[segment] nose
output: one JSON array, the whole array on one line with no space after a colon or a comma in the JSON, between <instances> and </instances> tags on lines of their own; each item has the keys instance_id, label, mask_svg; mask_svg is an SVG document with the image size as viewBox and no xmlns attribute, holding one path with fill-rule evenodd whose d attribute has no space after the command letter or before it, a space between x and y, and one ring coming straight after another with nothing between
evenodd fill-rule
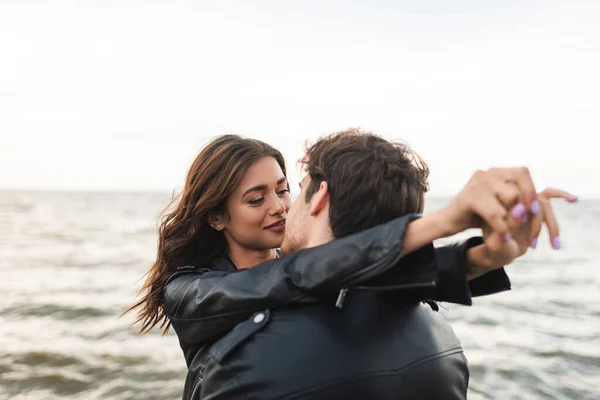
<instances>
[{"instance_id":1,"label":"nose","mask_svg":"<svg viewBox=\"0 0 600 400\"><path fill-rule=\"evenodd\" d=\"M280 215L284 214L287 210L287 209L281 198L280 198L276 194L271 210L271 214L274 215Z\"/></svg>"}]
</instances>

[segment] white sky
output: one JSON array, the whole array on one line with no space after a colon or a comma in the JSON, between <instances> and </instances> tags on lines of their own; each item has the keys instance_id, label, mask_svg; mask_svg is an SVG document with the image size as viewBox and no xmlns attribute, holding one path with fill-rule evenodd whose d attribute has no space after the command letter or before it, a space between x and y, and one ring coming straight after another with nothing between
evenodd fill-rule
<instances>
[{"instance_id":1,"label":"white sky","mask_svg":"<svg viewBox=\"0 0 600 400\"><path fill-rule=\"evenodd\" d=\"M443 195L456 193L475 169L498 165L529 165L540 189L549 185L565 188L583 196L600 196L600 156L597 149L600 123L600 2L588 1L358 1L137 1L114 0L33 2L0 0L0 187L15 188L86 190L170 190L180 187L192 158L208 139L223 133L239 133L264 140L281 149L288 159L294 187L298 178L295 166L305 140L345 127L360 126L392 138L404 139L424 157L432 168L431 193Z\"/></svg>"}]
</instances>

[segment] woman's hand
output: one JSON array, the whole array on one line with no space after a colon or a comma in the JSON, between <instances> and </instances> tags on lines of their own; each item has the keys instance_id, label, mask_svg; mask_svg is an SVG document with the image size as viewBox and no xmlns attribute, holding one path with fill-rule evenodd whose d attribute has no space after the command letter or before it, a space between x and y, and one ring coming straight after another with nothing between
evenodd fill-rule
<instances>
[{"instance_id":1,"label":"woman's hand","mask_svg":"<svg viewBox=\"0 0 600 400\"><path fill-rule=\"evenodd\" d=\"M570 203L577 202L577 197L563 190L550 188L538 193L536 198L537 204L533 207L536 212L528 211L521 201L512 207L506 219L506 223L509 228L508 236L493 230L489 224L484 223L482 227L484 238L484 243L469 250L467 256L469 278L472 279L485 273L509 264L527 252L530 247L535 249L543 224L547 227L551 246L555 249L560 249L559 225L550 202L551 199L563 199Z\"/></svg>"}]
</instances>

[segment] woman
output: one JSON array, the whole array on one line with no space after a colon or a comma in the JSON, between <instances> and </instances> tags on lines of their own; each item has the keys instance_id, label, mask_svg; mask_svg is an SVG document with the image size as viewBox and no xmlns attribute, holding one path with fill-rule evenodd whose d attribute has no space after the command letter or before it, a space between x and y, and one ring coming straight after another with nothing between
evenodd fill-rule
<instances>
[{"instance_id":1,"label":"woman","mask_svg":"<svg viewBox=\"0 0 600 400\"><path fill-rule=\"evenodd\" d=\"M346 252L344 245L354 248L353 243L361 243L362 248L379 245L384 238L377 236L377 227L371 229L368 236L359 234L336 240L335 246L328 244L320 247L312 256L319 260L329 257L334 268L322 268L315 277L301 272L294 257L287 257L278 265L268 261L277 257L276 250L282 243L286 217L291 201L284 160L281 153L266 143L233 135L218 137L202 150L190 168L183 192L174 204L174 209L165 216L160 227L157 259L150 271L141 292L144 296L127 311L139 309L136 321L141 323L141 332L147 332L159 324L165 334L172 323L179 338L189 370L183 398L194 398L198 394L207 350L213 343L255 312L270 307L314 302L322 296L336 293L337 287L323 287L323 282L334 282L352 272L356 283L367 278L360 269L372 262L367 251L352 257L335 257L332 248L338 254ZM461 246L453 246L436 250L443 253L446 267L464 271L464 254L467 248L480 243L471 241ZM169 281L171 287L183 287L193 301L175 304L178 313L167 314L164 307L165 287ZM508 279L502 269L494 272L496 279L485 279L484 288L472 289L474 293L486 294L509 289ZM404 247L403 256L417 249ZM180 315L193 316L183 320ZM422 176L428 175L425 167ZM250 268L259 264L261 268Z\"/></svg>"},{"instance_id":2,"label":"woman","mask_svg":"<svg viewBox=\"0 0 600 400\"><path fill-rule=\"evenodd\" d=\"M214 270L227 263L240 270L277 257L277 249L282 242L286 212L291 205L291 200L284 158L280 152L266 143L233 135L224 135L209 143L198 155L190 167L183 191L171 204L174 208L164 216L160 226L157 258L140 292L146 294L127 311L139 309L137 321L141 323L141 332L146 332L159 324L165 334L171 325L163 309L163 290L167 281L180 267L193 266Z\"/></svg>"}]
</instances>

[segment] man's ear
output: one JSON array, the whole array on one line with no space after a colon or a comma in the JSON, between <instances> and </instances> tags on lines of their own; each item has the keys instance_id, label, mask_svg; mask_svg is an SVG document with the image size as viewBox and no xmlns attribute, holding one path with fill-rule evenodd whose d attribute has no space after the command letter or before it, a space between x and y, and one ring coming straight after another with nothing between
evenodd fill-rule
<instances>
[{"instance_id":1,"label":"man's ear","mask_svg":"<svg viewBox=\"0 0 600 400\"><path fill-rule=\"evenodd\" d=\"M311 216L315 216L325 209L329 207L329 197L330 195L328 189L328 184L325 180L320 183L319 189L313 195L310 201L309 214Z\"/></svg>"},{"instance_id":2,"label":"man's ear","mask_svg":"<svg viewBox=\"0 0 600 400\"><path fill-rule=\"evenodd\" d=\"M223 216L220 215L215 213L211 213L208 217L208 224L214 229L218 231L220 231L225 228L224 227L224 220Z\"/></svg>"}]
</instances>

